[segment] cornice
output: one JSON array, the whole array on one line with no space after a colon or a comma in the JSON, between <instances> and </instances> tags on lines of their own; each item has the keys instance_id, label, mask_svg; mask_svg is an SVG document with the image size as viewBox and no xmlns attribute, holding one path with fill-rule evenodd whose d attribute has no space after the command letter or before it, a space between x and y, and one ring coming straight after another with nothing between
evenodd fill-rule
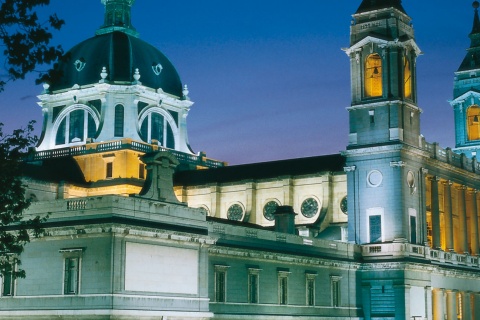
<instances>
[{"instance_id":1,"label":"cornice","mask_svg":"<svg viewBox=\"0 0 480 320\"><path fill-rule=\"evenodd\" d=\"M321 267L330 267L351 270L357 270L360 268L361 264L357 262L348 262L339 260L297 256L280 252L278 253L253 250L249 250L233 248L228 248L213 246L208 248L209 254L223 256L227 257L242 258L253 260L258 260L277 261L283 263L300 265L305 265Z\"/></svg>"}]
</instances>

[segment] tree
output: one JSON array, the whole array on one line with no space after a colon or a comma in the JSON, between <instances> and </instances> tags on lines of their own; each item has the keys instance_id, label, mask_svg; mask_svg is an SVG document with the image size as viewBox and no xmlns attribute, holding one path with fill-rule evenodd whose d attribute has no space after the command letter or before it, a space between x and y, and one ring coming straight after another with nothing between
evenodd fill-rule
<instances>
[{"instance_id":1,"label":"tree","mask_svg":"<svg viewBox=\"0 0 480 320\"><path fill-rule=\"evenodd\" d=\"M58 18L56 14L51 14L45 22L41 22L34 10L41 6L49 5L50 0L0 0L0 45L4 47L5 64L5 68L7 72L5 79L0 79L0 92L2 92L7 82L22 79L30 72L37 71L40 73L37 83L44 79L45 71L36 70L37 66L48 65L58 60L63 54L63 49L59 46L51 46L49 41L53 38L49 28L59 30L64 23L64 21Z\"/></svg>"},{"instance_id":2,"label":"tree","mask_svg":"<svg viewBox=\"0 0 480 320\"><path fill-rule=\"evenodd\" d=\"M21 278L25 277L25 272L21 268L15 267L20 265L20 255L23 251L25 245L29 242L31 236L38 236L42 233L41 224L46 220L38 216L32 219L24 219L23 213L30 206L30 200L25 197L25 186L22 181L21 177L21 173L23 162L30 148L34 146L38 139L33 133L33 120L24 128L14 130L12 134L5 135L3 132L3 124L0 122L0 273L4 276L8 275L14 278Z\"/></svg>"}]
</instances>

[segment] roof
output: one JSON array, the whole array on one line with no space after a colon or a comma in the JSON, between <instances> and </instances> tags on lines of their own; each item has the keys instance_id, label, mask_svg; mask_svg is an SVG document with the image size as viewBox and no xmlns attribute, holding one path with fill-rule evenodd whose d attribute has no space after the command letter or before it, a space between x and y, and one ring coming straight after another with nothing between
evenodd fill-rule
<instances>
[{"instance_id":1,"label":"roof","mask_svg":"<svg viewBox=\"0 0 480 320\"><path fill-rule=\"evenodd\" d=\"M73 157L60 157L58 158L53 158L37 161L28 161L23 163L21 170L23 176L42 181L57 182L63 181L80 184L86 184L82 171Z\"/></svg>"},{"instance_id":2,"label":"roof","mask_svg":"<svg viewBox=\"0 0 480 320\"><path fill-rule=\"evenodd\" d=\"M71 88L75 85L83 86L98 83L102 78L101 74L104 67L106 69L105 82L109 83L128 84L137 83L135 79L135 71L138 70L140 76L139 80L142 85L155 89L161 89L165 92L182 98L182 86L180 78L175 68L165 55L148 43L130 34L120 31L114 31L97 35L82 42L72 48L55 67L49 90L53 91Z\"/></svg>"},{"instance_id":3,"label":"roof","mask_svg":"<svg viewBox=\"0 0 480 320\"><path fill-rule=\"evenodd\" d=\"M363 0L356 13L357 14L371 11L376 10L389 8L393 7L393 8L397 9L403 13L406 14L406 12L403 7L401 3L401 0Z\"/></svg>"},{"instance_id":4,"label":"roof","mask_svg":"<svg viewBox=\"0 0 480 320\"><path fill-rule=\"evenodd\" d=\"M456 71L463 71L474 70L480 68L480 20L478 10L479 4L476 0L473 4L474 9L474 16L472 30L468 37L472 40L471 41L470 47L467 51L467 53L458 70Z\"/></svg>"},{"instance_id":5,"label":"roof","mask_svg":"<svg viewBox=\"0 0 480 320\"><path fill-rule=\"evenodd\" d=\"M214 168L202 170L194 170L177 172L174 177L174 185L199 185L211 183L225 183L246 180L256 180L274 178L285 176L294 176L310 174L322 172L343 172L343 168L345 164L345 157L340 154L329 155L303 158L265 162Z\"/></svg>"}]
</instances>

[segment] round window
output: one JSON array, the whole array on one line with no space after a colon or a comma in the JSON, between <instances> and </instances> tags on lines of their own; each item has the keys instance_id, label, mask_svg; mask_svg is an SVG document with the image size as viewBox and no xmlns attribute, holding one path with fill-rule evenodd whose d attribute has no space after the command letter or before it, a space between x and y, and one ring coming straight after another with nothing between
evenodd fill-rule
<instances>
[{"instance_id":1,"label":"round window","mask_svg":"<svg viewBox=\"0 0 480 320\"><path fill-rule=\"evenodd\" d=\"M241 205L237 204L232 204L228 209L227 214L227 218L230 220L237 221L241 221L243 217L244 213L243 207Z\"/></svg>"},{"instance_id":2,"label":"round window","mask_svg":"<svg viewBox=\"0 0 480 320\"><path fill-rule=\"evenodd\" d=\"M317 213L319 209L319 205L317 200L313 198L307 198L302 202L301 207L301 212L305 217L310 218L314 217Z\"/></svg>"},{"instance_id":3,"label":"round window","mask_svg":"<svg viewBox=\"0 0 480 320\"><path fill-rule=\"evenodd\" d=\"M408 171L407 176L407 183L410 188L416 187L415 186L415 176L413 172L412 171Z\"/></svg>"},{"instance_id":4,"label":"round window","mask_svg":"<svg viewBox=\"0 0 480 320\"><path fill-rule=\"evenodd\" d=\"M340 208L343 213L345 214L349 213L347 211L347 196L344 196L340 202Z\"/></svg>"},{"instance_id":5,"label":"round window","mask_svg":"<svg viewBox=\"0 0 480 320\"><path fill-rule=\"evenodd\" d=\"M274 219L274 214L276 210L279 205L276 201L270 201L266 203L263 209L263 214L266 219L270 221L273 221Z\"/></svg>"}]
</instances>

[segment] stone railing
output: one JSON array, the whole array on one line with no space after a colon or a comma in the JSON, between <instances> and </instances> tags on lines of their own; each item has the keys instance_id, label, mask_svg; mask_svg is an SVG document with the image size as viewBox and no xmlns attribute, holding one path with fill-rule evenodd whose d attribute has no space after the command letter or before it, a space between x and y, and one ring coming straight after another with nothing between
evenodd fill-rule
<instances>
[{"instance_id":1,"label":"stone railing","mask_svg":"<svg viewBox=\"0 0 480 320\"><path fill-rule=\"evenodd\" d=\"M404 243L382 243L378 244L361 245L361 249L362 255L365 260L376 260L396 258L404 258L408 257L425 259L439 264L450 265L456 265L476 269L480 269L480 261L479 257L451 252L447 252L440 250L436 250L423 246Z\"/></svg>"},{"instance_id":2,"label":"stone railing","mask_svg":"<svg viewBox=\"0 0 480 320\"><path fill-rule=\"evenodd\" d=\"M439 146L438 143L430 143L423 141L422 146L423 150L430 153L430 157L452 165L456 167L464 169L468 171L476 173L480 173L480 164L475 156L473 158L469 158L464 154L458 154L454 152L449 148L444 149Z\"/></svg>"},{"instance_id":3,"label":"stone railing","mask_svg":"<svg viewBox=\"0 0 480 320\"><path fill-rule=\"evenodd\" d=\"M211 168L223 167L227 163L207 158L205 153L201 152L198 155L185 153L153 144L149 144L143 143L129 139L121 139L121 140L93 143L89 143L85 145L36 152L30 156L29 160L40 160L52 158L56 158L89 154L126 149L132 150L145 153L157 151L167 151L174 155L178 159L180 163Z\"/></svg>"}]
</instances>

